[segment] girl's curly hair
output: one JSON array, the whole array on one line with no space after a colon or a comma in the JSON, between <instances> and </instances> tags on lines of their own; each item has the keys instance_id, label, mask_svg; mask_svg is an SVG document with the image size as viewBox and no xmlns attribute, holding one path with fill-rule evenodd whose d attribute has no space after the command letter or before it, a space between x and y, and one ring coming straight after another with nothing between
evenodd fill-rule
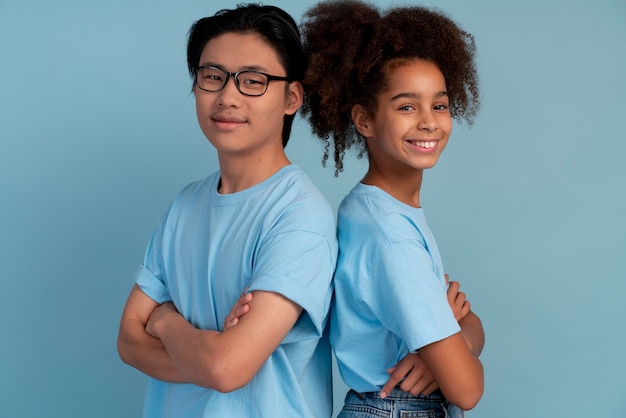
<instances>
[{"instance_id":1,"label":"girl's curly hair","mask_svg":"<svg viewBox=\"0 0 626 418\"><path fill-rule=\"evenodd\" d=\"M419 7L396 7L381 13L375 6L356 0L332 0L322 2L305 13L302 24L305 50L310 64L304 78L305 97L302 112L309 122L314 132L326 145L322 164L326 165L332 144L334 144L335 176L343 170L343 157L348 149L355 147L359 158L367 151L365 140L355 130L351 117L351 108L359 103L372 113L376 110L376 97L385 90L394 63L405 60L422 59L435 63L444 75L449 99L451 116L456 119L471 124L480 106L479 100L478 77L474 60L476 50L473 36L461 29L442 12Z\"/></svg>"}]
</instances>

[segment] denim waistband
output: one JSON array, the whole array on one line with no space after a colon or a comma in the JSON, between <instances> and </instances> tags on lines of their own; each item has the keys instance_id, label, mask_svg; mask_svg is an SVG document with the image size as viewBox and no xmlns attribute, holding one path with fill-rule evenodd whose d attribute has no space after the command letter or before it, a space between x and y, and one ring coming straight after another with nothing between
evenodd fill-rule
<instances>
[{"instance_id":1,"label":"denim waistband","mask_svg":"<svg viewBox=\"0 0 626 418\"><path fill-rule=\"evenodd\" d=\"M445 398L439 389L432 393L428 395L419 395L415 396L408 392L406 392L397 387L396 387L387 395L386 400L416 400L439 401L445 401ZM380 398L380 392L359 392L352 390L358 397L362 399L369 398Z\"/></svg>"}]
</instances>

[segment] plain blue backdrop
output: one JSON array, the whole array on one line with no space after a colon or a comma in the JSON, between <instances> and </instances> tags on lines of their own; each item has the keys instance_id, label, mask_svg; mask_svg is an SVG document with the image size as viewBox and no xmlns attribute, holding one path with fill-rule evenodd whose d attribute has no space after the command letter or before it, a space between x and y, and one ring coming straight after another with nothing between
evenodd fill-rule
<instances>
[{"instance_id":1,"label":"plain blue backdrop","mask_svg":"<svg viewBox=\"0 0 626 418\"><path fill-rule=\"evenodd\" d=\"M217 170L216 156L197 126L184 53L186 32L193 21L236 2L152 0L91 2L82 0L36 1L0 0L0 319L0 417L139 417L147 378L119 361L115 347L119 317L152 229L174 195L184 185ZM476 37L483 106L473 127L457 126L438 166L427 173L422 199L450 276L460 281L486 328L487 342L482 358L487 372L485 396L468 417L623 417L626 394L625 324L626 150L626 4L625 0L574 1L427 0L423 4L440 7ZM335 179L332 168L321 168L322 147L302 120L297 120L287 152L292 160L306 170L335 206L364 172L365 164L350 156L345 172ZM313 1L274 0L298 19ZM335 405L341 405L345 388L336 377Z\"/></svg>"}]
</instances>

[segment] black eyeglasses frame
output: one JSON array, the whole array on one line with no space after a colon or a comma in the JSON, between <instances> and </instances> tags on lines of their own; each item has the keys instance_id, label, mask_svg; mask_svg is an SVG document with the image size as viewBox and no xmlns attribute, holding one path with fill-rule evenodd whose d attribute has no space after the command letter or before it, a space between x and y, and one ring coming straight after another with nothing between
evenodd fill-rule
<instances>
[{"instance_id":1,"label":"black eyeglasses frame","mask_svg":"<svg viewBox=\"0 0 626 418\"><path fill-rule=\"evenodd\" d=\"M218 92L223 90L227 84L230 77L233 78L237 89L242 95L252 97L258 97L265 94L271 81L281 81L292 82L292 79L288 77L278 76L273 75L259 71L253 70L244 70L233 73L212 65L204 65L197 68L195 72L195 77L194 81L196 86L200 89L207 92ZM242 91L239 82L238 76L243 73L253 73L262 75L267 78L267 83L263 92L259 94L250 94ZM217 70L221 72L226 76L222 87L216 90L209 90L202 88L198 82L198 75L201 70L206 68Z\"/></svg>"}]
</instances>

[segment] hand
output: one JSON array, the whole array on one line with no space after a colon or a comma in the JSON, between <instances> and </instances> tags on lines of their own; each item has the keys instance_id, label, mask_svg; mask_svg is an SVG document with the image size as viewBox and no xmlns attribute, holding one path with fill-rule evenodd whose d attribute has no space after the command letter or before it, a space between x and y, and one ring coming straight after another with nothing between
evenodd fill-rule
<instances>
[{"instance_id":1,"label":"hand","mask_svg":"<svg viewBox=\"0 0 626 418\"><path fill-rule=\"evenodd\" d=\"M151 313L145 328L147 333L148 333L154 337L158 338L156 330L156 326L157 322L166 316L171 314L180 315L177 310L174 304L170 301L171 302L166 302L156 307Z\"/></svg>"},{"instance_id":2,"label":"hand","mask_svg":"<svg viewBox=\"0 0 626 418\"><path fill-rule=\"evenodd\" d=\"M246 314L250 310L249 304L253 297L253 293L246 293L247 287L241 294L239 299L231 309L230 313L228 315L225 319L224 324L224 330L225 330L234 326L239 322L239 318Z\"/></svg>"},{"instance_id":3,"label":"hand","mask_svg":"<svg viewBox=\"0 0 626 418\"><path fill-rule=\"evenodd\" d=\"M383 400L393 388L400 382L400 387L403 391L408 392L415 396L420 394L427 395L439 387L430 370L422 358L418 353L409 353L394 367L387 371L391 376L389 380L381 390L380 396Z\"/></svg>"},{"instance_id":4,"label":"hand","mask_svg":"<svg viewBox=\"0 0 626 418\"><path fill-rule=\"evenodd\" d=\"M460 286L459 282L454 281L450 281L448 274L445 274L446 282L448 285L447 295L448 301L457 322L466 316L470 311L470 302L466 298L466 294L459 290Z\"/></svg>"}]
</instances>

